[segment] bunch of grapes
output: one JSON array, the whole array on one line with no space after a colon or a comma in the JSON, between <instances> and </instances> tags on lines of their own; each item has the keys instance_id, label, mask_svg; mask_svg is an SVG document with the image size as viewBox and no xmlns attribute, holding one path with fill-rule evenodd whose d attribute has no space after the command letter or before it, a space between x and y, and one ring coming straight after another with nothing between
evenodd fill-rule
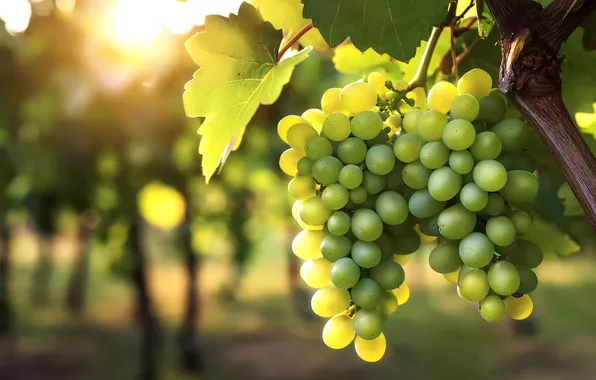
<instances>
[{"instance_id":1,"label":"bunch of grapes","mask_svg":"<svg viewBox=\"0 0 596 380\"><path fill-rule=\"evenodd\" d=\"M501 93L493 89L491 76L479 68L462 75L456 86L448 82L438 82L428 93L428 109L417 108L403 83L392 84L379 72L370 73L367 81L360 81L326 91L322 98L322 110L308 110L300 117L292 115L284 117L277 126L280 137L292 147L280 156L280 168L293 178L287 188L294 200L292 214L302 229L292 243L293 253L304 261L300 275L310 287L317 289L310 303L315 314L329 319L323 330L323 342L332 349L346 348L353 341L358 356L369 362L379 361L385 353L384 320L410 297L402 266L420 246L422 238L437 242L429 257L430 268L456 283L460 297L478 303L481 317L488 322L497 322L507 315L517 320L528 317L533 307L529 294L537 287L537 278L533 270L542 262L543 255L539 247L524 238L533 220L524 209L534 201L538 188L531 159L522 152L530 133L528 127L508 105Z\"/></svg>"}]
</instances>

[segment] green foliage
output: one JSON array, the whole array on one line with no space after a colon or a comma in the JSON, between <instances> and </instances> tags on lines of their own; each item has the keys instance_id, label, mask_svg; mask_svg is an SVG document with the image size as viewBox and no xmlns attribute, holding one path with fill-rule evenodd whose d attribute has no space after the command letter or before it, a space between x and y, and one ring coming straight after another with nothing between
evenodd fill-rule
<instances>
[{"instance_id":1,"label":"green foliage","mask_svg":"<svg viewBox=\"0 0 596 380\"><path fill-rule=\"evenodd\" d=\"M545 219L537 213L532 213L533 222L531 228L526 234L526 238L540 247L546 256L569 255L578 251L580 247L578 245L571 237L562 231L560 229L556 224Z\"/></svg>"},{"instance_id":2,"label":"green foliage","mask_svg":"<svg viewBox=\"0 0 596 380\"><path fill-rule=\"evenodd\" d=\"M585 214L581 206L573 194L568 184L564 183L565 184L561 185L557 192L557 196L561 199L565 208L564 213L565 216L577 216Z\"/></svg>"},{"instance_id":3,"label":"green foliage","mask_svg":"<svg viewBox=\"0 0 596 380\"><path fill-rule=\"evenodd\" d=\"M583 24L583 28L584 32L582 40L583 45L585 49L589 51L596 49L596 14L593 14L586 19Z\"/></svg>"},{"instance_id":4,"label":"green foliage","mask_svg":"<svg viewBox=\"0 0 596 380\"><path fill-rule=\"evenodd\" d=\"M260 104L272 104L277 100L283 87L289 80L295 65L307 58L311 48L306 48L297 54L278 63L278 52L283 36L281 31L274 29L270 23L265 22L257 10L251 4L243 3L237 15L232 15L228 18L217 16L208 16L205 23L205 31L198 33L187 41L186 47L192 58L201 68L195 72L193 79L186 85L183 98L187 117L206 117L198 132L202 135L199 151L203 156L202 165L203 173L208 181L221 163L225 160L227 151L239 143L246 127Z\"/></svg>"},{"instance_id":5,"label":"green foliage","mask_svg":"<svg viewBox=\"0 0 596 380\"><path fill-rule=\"evenodd\" d=\"M439 67L442 58L450 49L450 34L449 30L443 30L440 36L436 46L427 71L428 75L433 75ZM408 80L412 79L414 76L422 59L424 51L428 41L422 41L420 45L416 50L415 56L407 62L400 62L400 67L404 74L404 78Z\"/></svg>"},{"instance_id":6,"label":"green foliage","mask_svg":"<svg viewBox=\"0 0 596 380\"><path fill-rule=\"evenodd\" d=\"M429 0L421 1L409 0L399 1L367 0L350 1L332 0L323 1L317 0L303 0L304 6L303 15L313 20L314 26L318 28L325 39L332 46L336 46L349 37L356 47L362 51L372 47L375 51L381 54L386 53L401 61L408 61L415 55L417 45L429 35L432 26L438 24L445 15L449 0Z\"/></svg>"},{"instance_id":7,"label":"green foliage","mask_svg":"<svg viewBox=\"0 0 596 380\"><path fill-rule=\"evenodd\" d=\"M476 0L476 11L478 19L478 33L480 37L484 39L488 37L495 23L494 19L492 15L486 6L484 0Z\"/></svg>"}]
</instances>

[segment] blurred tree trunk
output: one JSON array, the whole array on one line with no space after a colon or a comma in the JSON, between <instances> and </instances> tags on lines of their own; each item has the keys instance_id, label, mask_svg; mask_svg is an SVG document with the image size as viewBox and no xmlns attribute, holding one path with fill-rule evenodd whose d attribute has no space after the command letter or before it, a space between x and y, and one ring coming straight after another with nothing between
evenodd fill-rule
<instances>
[{"instance_id":1,"label":"blurred tree trunk","mask_svg":"<svg viewBox=\"0 0 596 380\"><path fill-rule=\"evenodd\" d=\"M92 224L88 222L84 216L80 216L78 235L78 245L75 259L68 285L66 299L66 308L70 314L79 315L84 314L85 308L85 296L88 282L91 240L93 229Z\"/></svg>"},{"instance_id":2,"label":"blurred tree trunk","mask_svg":"<svg viewBox=\"0 0 596 380\"><path fill-rule=\"evenodd\" d=\"M186 295L186 308L181 327L178 334L178 339L180 362L182 368L184 372L192 374L199 374L203 372L204 368L204 361L202 357L197 337L197 323L199 316L200 301L198 287L198 259L192 247L192 222L188 212L183 227L183 249L185 268L187 280Z\"/></svg>"},{"instance_id":3,"label":"blurred tree trunk","mask_svg":"<svg viewBox=\"0 0 596 380\"><path fill-rule=\"evenodd\" d=\"M132 267L131 270L131 279L135 288L136 294L136 318L141 328L142 334L140 353L140 372L138 378L141 380L155 380L159 378L159 369L161 337L160 327L158 319L154 312L154 308L149 291L147 275L147 266L144 248L141 242L140 225L141 222L140 217L137 213L130 224L128 240Z\"/></svg>"},{"instance_id":4,"label":"blurred tree trunk","mask_svg":"<svg viewBox=\"0 0 596 380\"><path fill-rule=\"evenodd\" d=\"M233 255L234 273L230 282L224 290L226 301L235 301L238 297L238 292L240 288L242 279L246 271L246 266L252 250L252 244L245 228L251 216L250 202L251 198L251 191L243 187L235 190L231 190L229 194L231 199L230 212L229 210L230 218L228 222L228 227L231 235L234 241L234 251Z\"/></svg>"},{"instance_id":5,"label":"blurred tree trunk","mask_svg":"<svg viewBox=\"0 0 596 380\"><path fill-rule=\"evenodd\" d=\"M37 263L33 275L31 299L32 305L36 307L45 307L49 305L50 301L50 294L51 276L53 268L53 248L51 238L47 236L43 235L39 237L38 246L39 246Z\"/></svg>"},{"instance_id":6,"label":"blurred tree trunk","mask_svg":"<svg viewBox=\"0 0 596 380\"><path fill-rule=\"evenodd\" d=\"M10 231L6 216L2 215L0 218L0 337L6 336L11 331L12 321L12 307L10 299L9 287L10 261L10 253L9 249L10 237Z\"/></svg>"}]
</instances>

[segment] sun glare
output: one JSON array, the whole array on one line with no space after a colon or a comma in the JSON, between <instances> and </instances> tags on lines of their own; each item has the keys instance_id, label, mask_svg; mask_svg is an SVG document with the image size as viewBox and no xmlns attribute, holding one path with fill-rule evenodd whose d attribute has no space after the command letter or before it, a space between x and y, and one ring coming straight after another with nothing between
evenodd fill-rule
<instances>
[{"instance_id":1,"label":"sun glare","mask_svg":"<svg viewBox=\"0 0 596 380\"><path fill-rule=\"evenodd\" d=\"M4 21L6 30L12 34L22 33L26 30L29 24L32 12L31 3L27 0L0 0L0 18Z\"/></svg>"},{"instance_id":2,"label":"sun glare","mask_svg":"<svg viewBox=\"0 0 596 380\"><path fill-rule=\"evenodd\" d=\"M153 40L159 33L162 29L162 17L159 0L120 0L113 14L113 32L118 43L124 46L139 45Z\"/></svg>"}]
</instances>

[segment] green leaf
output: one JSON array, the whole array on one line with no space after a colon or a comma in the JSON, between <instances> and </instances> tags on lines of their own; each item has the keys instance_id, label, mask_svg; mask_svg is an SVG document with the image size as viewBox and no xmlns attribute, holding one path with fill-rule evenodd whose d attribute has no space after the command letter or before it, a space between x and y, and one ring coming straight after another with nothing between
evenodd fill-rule
<instances>
[{"instance_id":1,"label":"green leaf","mask_svg":"<svg viewBox=\"0 0 596 380\"><path fill-rule=\"evenodd\" d=\"M303 16L312 19L315 27L317 27L327 42L332 46L338 45L349 37L356 47L362 51L372 48L380 54L386 53L400 61L407 62L416 54L416 48L422 40L428 38L432 26L440 23L446 14L447 5L451 0L353 0L349 1L335 0L302 0L304 5Z\"/></svg>"},{"instance_id":2,"label":"green leaf","mask_svg":"<svg viewBox=\"0 0 596 380\"><path fill-rule=\"evenodd\" d=\"M231 14L228 18L213 15L206 18L204 31L196 34L187 41L185 47L193 59L201 68L193 74L193 79L186 84L183 100L187 117L206 117L198 131L202 136L198 153L203 154L202 163L203 173L208 181L215 172L219 165L223 163L232 147L237 147L249 122L260 104L272 104L277 100L284 85L288 83L295 66L307 57L312 48L308 48L278 63L278 52L283 36L281 31L275 29L269 22L265 22L256 8L245 2L240 7L238 15Z\"/></svg>"},{"instance_id":3,"label":"green leaf","mask_svg":"<svg viewBox=\"0 0 596 380\"><path fill-rule=\"evenodd\" d=\"M476 0L476 12L478 16L478 33L480 37L484 39L487 38L495 23L494 19L492 15L487 7L486 8L484 0Z\"/></svg>"},{"instance_id":4,"label":"green leaf","mask_svg":"<svg viewBox=\"0 0 596 380\"><path fill-rule=\"evenodd\" d=\"M337 71L346 74L365 74L379 67L391 62L391 57L386 54L381 55L370 48L363 52L362 52L351 43L343 44L334 49L334 53L333 62Z\"/></svg>"},{"instance_id":5,"label":"green leaf","mask_svg":"<svg viewBox=\"0 0 596 380\"><path fill-rule=\"evenodd\" d=\"M583 46L586 50L590 51L592 50L596 50L596 14L593 14L587 18L582 25L584 32L582 40Z\"/></svg>"},{"instance_id":6,"label":"green leaf","mask_svg":"<svg viewBox=\"0 0 596 380\"><path fill-rule=\"evenodd\" d=\"M563 202L565 208L564 215L567 216L574 216L585 215L583 209L575 197L568 184L569 183L565 183L561 185L557 191L557 195Z\"/></svg>"},{"instance_id":7,"label":"green leaf","mask_svg":"<svg viewBox=\"0 0 596 380\"><path fill-rule=\"evenodd\" d=\"M560 230L556 224L545 219L537 213L533 211L532 215L533 223L529 231L525 234L525 238L537 244L543 251L545 256L568 255L579 251L580 247L569 235Z\"/></svg>"}]
</instances>

